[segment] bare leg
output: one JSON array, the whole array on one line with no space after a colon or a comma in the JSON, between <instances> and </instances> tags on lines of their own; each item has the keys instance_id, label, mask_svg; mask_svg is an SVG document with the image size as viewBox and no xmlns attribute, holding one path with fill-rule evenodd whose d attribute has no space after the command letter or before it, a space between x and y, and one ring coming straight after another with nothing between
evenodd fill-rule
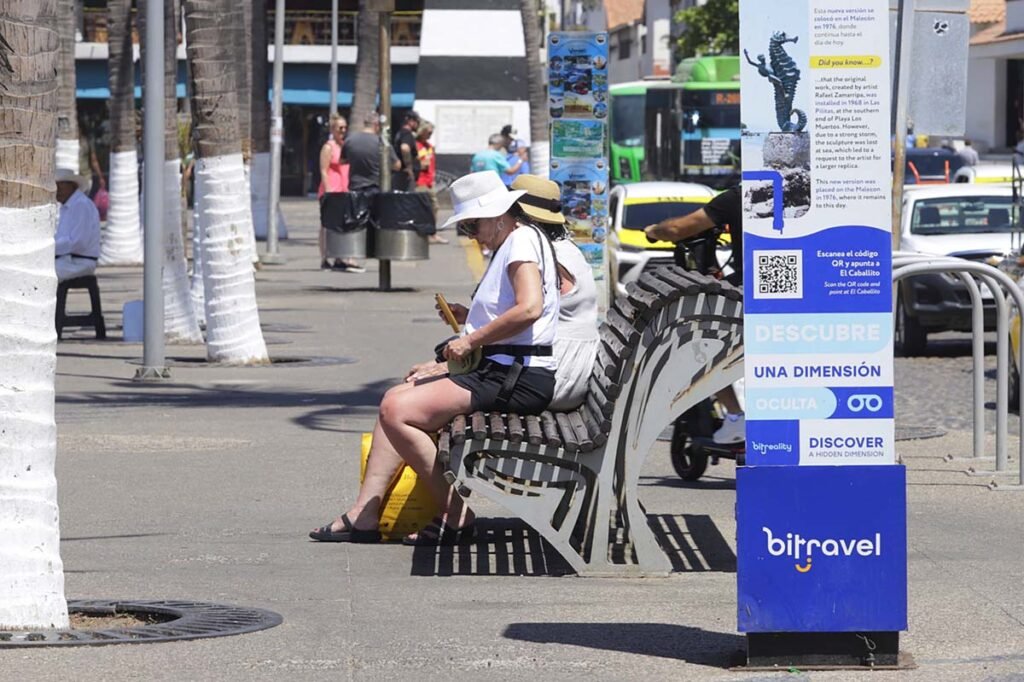
<instances>
[{"instance_id":1,"label":"bare leg","mask_svg":"<svg viewBox=\"0 0 1024 682\"><path fill-rule=\"evenodd\" d=\"M390 390L381 403L380 423L392 446L426 483L441 512L441 516L452 519L451 525L456 527L469 522L472 517L459 496L453 494L452 488L443 477L443 468L436 456L437 449L430 434L444 426L454 415L467 413L470 409L470 392L446 378L414 385L408 390Z\"/></svg>"}]
</instances>

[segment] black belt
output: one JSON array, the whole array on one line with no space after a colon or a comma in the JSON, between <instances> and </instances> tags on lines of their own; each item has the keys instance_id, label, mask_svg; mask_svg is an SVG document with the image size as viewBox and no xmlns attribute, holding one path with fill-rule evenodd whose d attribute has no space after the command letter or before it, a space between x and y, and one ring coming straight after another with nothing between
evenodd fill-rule
<instances>
[{"instance_id":1,"label":"black belt","mask_svg":"<svg viewBox=\"0 0 1024 682\"><path fill-rule=\"evenodd\" d=\"M483 356L500 355L507 355L520 357L533 356L540 356L549 357L553 355L553 347L549 345L532 345L510 344L496 344L482 346L481 351Z\"/></svg>"},{"instance_id":2,"label":"black belt","mask_svg":"<svg viewBox=\"0 0 1024 682\"><path fill-rule=\"evenodd\" d=\"M512 394L524 368L523 358L527 356L553 356L553 346L546 345L494 344L482 346L481 351L483 356L498 355L507 355L514 356L514 360L497 395L497 407L508 408Z\"/></svg>"},{"instance_id":3,"label":"black belt","mask_svg":"<svg viewBox=\"0 0 1024 682\"><path fill-rule=\"evenodd\" d=\"M76 258L85 259L94 261L98 261L98 257L93 257L76 254L64 254L55 258L59 258L64 256L63 255L67 255Z\"/></svg>"}]
</instances>

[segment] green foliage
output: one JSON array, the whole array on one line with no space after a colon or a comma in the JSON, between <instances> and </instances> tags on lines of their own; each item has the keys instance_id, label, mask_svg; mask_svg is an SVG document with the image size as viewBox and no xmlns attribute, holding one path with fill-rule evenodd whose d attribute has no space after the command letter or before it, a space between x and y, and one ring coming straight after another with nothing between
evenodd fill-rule
<instances>
[{"instance_id":1,"label":"green foliage","mask_svg":"<svg viewBox=\"0 0 1024 682\"><path fill-rule=\"evenodd\" d=\"M708 0L706 4L679 11L674 18L676 22L684 27L676 45L677 57L682 58L697 56L725 54L739 54L739 23L738 8L739 0Z\"/></svg>"}]
</instances>

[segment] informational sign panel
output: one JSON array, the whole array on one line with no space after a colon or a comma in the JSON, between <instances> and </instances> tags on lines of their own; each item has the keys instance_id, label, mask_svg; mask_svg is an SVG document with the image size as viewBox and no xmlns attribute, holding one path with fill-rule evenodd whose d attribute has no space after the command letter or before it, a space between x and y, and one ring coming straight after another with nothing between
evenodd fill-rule
<instances>
[{"instance_id":1,"label":"informational sign panel","mask_svg":"<svg viewBox=\"0 0 1024 682\"><path fill-rule=\"evenodd\" d=\"M603 278L603 243L607 234L609 181L607 116L608 112L608 42L606 33L556 32L548 36L548 87L552 153L550 165L550 178L561 186L563 209L574 238L593 267L595 279Z\"/></svg>"},{"instance_id":2,"label":"informational sign panel","mask_svg":"<svg viewBox=\"0 0 1024 682\"><path fill-rule=\"evenodd\" d=\"M882 465L894 463L891 248L889 24L887 0L744 0L741 5L744 230L747 463L753 465Z\"/></svg>"},{"instance_id":3,"label":"informational sign panel","mask_svg":"<svg viewBox=\"0 0 1024 682\"><path fill-rule=\"evenodd\" d=\"M737 470L738 626L746 633L892 632L906 629L906 468L895 464L893 399L890 104L888 0L741 0L744 252L744 331L746 386L746 465Z\"/></svg>"},{"instance_id":4,"label":"informational sign panel","mask_svg":"<svg viewBox=\"0 0 1024 682\"><path fill-rule=\"evenodd\" d=\"M906 545L906 472L903 466L795 467L740 467L737 471L737 510L738 586L738 629L742 632L812 632L899 631L907 628Z\"/></svg>"}]
</instances>

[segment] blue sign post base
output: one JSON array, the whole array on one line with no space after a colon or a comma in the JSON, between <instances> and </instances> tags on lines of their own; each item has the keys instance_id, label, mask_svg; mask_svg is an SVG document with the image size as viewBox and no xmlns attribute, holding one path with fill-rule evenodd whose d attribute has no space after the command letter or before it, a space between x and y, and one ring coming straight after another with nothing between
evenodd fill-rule
<instances>
[{"instance_id":1,"label":"blue sign post base","mask_svg":"<svg viewBox=\"0 0 1024 682\"><path fill-rule=\"evenodd\" d=\"M903 669L914 667L912 659L899 653L899 632L794 632L790 633L748 633L747 638L747 662L745 669L774 669L795 667L803 670L843 668L848 669L874 668L879 669Z\"/></svg>"}]
</instances>

